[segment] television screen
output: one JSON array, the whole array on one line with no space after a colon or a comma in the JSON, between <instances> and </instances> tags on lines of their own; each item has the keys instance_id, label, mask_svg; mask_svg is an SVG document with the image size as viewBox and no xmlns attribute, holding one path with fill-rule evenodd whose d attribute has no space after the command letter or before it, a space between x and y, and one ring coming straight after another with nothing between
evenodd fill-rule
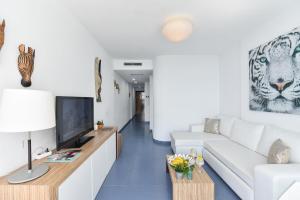
<instances>
[{"instance_id":1,"label":"television screen","mask_svg":"<svg viewBox=\"0 0 300 200\"><path fill-rule=\"evenodd\" d=\"M56 124L57 144L57 148L60 149L60 147L64 146L69 143L77 139L91 131L94 127L94 119L93 102L93 98L89 97L56 97Z\"/></svg>"}]
</instances>

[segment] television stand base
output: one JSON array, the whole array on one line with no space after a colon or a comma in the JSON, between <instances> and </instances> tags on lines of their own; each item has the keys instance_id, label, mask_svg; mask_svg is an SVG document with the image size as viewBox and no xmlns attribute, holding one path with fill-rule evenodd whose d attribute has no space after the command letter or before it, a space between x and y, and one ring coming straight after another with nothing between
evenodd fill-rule
<instances>
[{"instance_id":1,"label":"television stand base","mask_svg":"<svg viewBox=\"0 0 300 200\"><path fill-rule=\"evenodd\" d=\"M85 144L89 141L95 137L93 136L82 136L84 137L80 137L74 144L73 147L75 148L79 148Z\"/></svg>"}]
</instances>

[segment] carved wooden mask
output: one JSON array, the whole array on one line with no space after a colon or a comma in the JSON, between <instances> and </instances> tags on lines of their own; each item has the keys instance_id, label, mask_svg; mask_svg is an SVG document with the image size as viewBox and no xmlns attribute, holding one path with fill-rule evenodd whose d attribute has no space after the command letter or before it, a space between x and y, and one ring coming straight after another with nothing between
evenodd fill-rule
<instances>
[{"instance_id":1,"label":"carved wooden mask","mask_svg":"<svg viewBox=\"0 0 300 200\"><path fill-rule=\"evenodd\" d=\"M4 37L5 33L4 35L5 29L5 20L3 20L1 25L0 26L0 51L4 43Z\"/></svg>"},{"instance_id":2,"label":"carved wooden mask","mask_svg":"<svg viewBox=\"0 0 300 200\"><path fill-rule=\"evenodd\" d=\"M22 78L21 82L22 86L27 87L31 86L31 76L33 72L34 66L34 64L35 50L30 47L28 47L28 51L26 52L24 43L23 45L22 43L20 46L19 44L19 50L20 54L18 57L18 68Z\"/></svg>"}]
</instances>

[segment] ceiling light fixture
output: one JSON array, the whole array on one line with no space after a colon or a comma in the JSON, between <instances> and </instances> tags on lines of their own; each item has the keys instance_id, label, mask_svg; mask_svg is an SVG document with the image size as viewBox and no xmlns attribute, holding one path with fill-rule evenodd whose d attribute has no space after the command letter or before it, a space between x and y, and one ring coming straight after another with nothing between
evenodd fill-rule
<instances>
[{"instance_id":1,"label":"ceiling light fixture","mask_svg":"<svg viewBox=\"0 0 300 200\"><path fill-rule=\"evenodd\" d=\"M188 38L192 33L193 29L193 25L191 19L187 18L189 17L180 16L176 16L178 17L174 17L167 19L165 23L162 28L162 33L169 41L174 42L180 42Z\"/></svg>"}]
</instances>

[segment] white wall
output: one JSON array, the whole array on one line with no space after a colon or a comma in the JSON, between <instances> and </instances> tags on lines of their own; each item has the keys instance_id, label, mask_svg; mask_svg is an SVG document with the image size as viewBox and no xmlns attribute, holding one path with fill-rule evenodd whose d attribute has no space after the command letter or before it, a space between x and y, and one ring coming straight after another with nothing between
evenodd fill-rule
<instances>
[{"instance_id":1,"label":"white wall","mask_svg":"<svg viewBox=\"0 0 300 200\"><path fill-rule=\"evenodd\" d=\"M133 86L132 87L131 91L132 89L132 108L131 106L132 110L132 113L131 111L132 115L131 118L133 118L134 117L136 113L135 114L136 110L136 98L135 100L136 97L135 90Z\"/></svg>"},{"instance_id":2,"label":"white wall","mask_svg":"<svg viewBox=\"0 0 300 200\"><path fill-rule=\"evenodd\" d=\"M145 108L144 109L145 121L148 122L150 121L150 84L148 80L147 82L145 82L144 90L145 96L145 106L144 104Z\"/></svg>"},{"instance_id":3,"label":"white wall","mask_svg":"<svg viewBox=\"0 0 300 200\"><path fill-rule=\"evenodd\" d=\"M198 56L160 56L156 58L156 60L153 74L154 104L154 126L153 135L154 139L161 141L169 141L170 139L169 134L175 130L188 130L190 124L202 122L203 118L207 116L215 115L219 113L219 65L217 56L209 55L200 55Z\"/></svg>"},{"instance_id":4,"label":"white wall","mask_svg":"<svg viewBox=\"0 0 300 200\"><path fill-rule=\"evenodd\" d=\"M240 117L241 111L241 81L240 48L240 42L235 42L237 43L232 43L230 47L220 55L220 114L232 116Z\"/></svg>"},{"instance_id":5,"label":"white wall","mask_svg":"<svg viewBox=\"0 0 300 200\"><path fill-rule=\"evenodd\" d=\"M153 130L154 124L154 99L153 84L153 76L152 74L149 78L150 92L150 96L149 94L150 98L150 120L149 127L150 125L150 130Z\"/></svg>"},{"instance_id":6,"label":"white wall","mask_svg":"<svg viewBox=\"0 0 300 200\"><path fill-rule=\"evenodd\" d=\"M131 93L130 98L129 96L130 91L132 94L132 88L128 83L128 82L123 79L119 74L115 73L114 74L114 80L119 84L120 90L120 94L115 88L114 97L114 118L115 124L119 127L119 131L131 118L132 106L133 97Z\"/></svg>"},{"instance_id":7,"label":"white wall","mask_svg":"<svg viewBox=\"0 0 300 200\"><path fill-rule=\"evenodd\" d=\"M294 8L290 8L286 13L279 15L271 21L263 23L259 27L255 27L255 31L252 32L247 36L243 39L241 49L241 114L242 118L248 120L263 123L270 124L274 124L281 127L292 130L299 131L299 123L300 115L282 114L249 111L249 75L248 54L249 50L250 50L273 39L282 34L284 34L290 31L294 28L300 25L300 18L299 7Z\"/></svg>"},{"instance_id":8,"label":"white wall","mask_svg":"<svg viewBox=\"0 0 300 200\"><path fill-rule=\"evenodd\" d=\"M106 125L113 125L113 80L112 61L109 55L105 51L97 42L73 16L67 10L63 9L58 0L50 1L29 0L25 1L11 0L2 2L0 8L1 17L5 18L6 22L6 36L5 43L0 53L0 93L5 88L22 88L20 84L21 77L17 68L18 44L23 43L36 49L35 67L32 79L32 89L51 90L55 95L90 96L94 96L95 92L94 85L94 60L96 56L102 58L102 72L103 76L102 95L103 103L95 103L95 120L103 118ZM0 133L0 176L1 176L27 162L27 150L26 143L23 147L23 141L27 139L27 134L23 134L11 133L13 134ZM55 148L55 134L53 129L32 134L33 151L38 146Z\"/></svg>"}]
</instances>

